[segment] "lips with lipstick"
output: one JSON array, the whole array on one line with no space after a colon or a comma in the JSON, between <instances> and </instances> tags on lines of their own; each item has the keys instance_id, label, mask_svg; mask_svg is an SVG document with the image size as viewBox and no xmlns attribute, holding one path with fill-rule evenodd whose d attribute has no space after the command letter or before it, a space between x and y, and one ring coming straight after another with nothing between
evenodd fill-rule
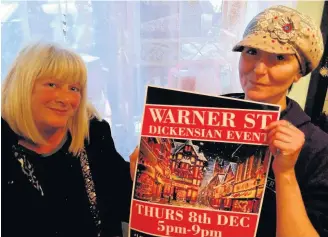
<instances>
[{"instance_id":1,"label":"lips with lipstick","mask_svg":"<svg viewBox=\"0 0 328 237\"><path fill-rule=\"evenodd\" d=\"M68 113L69 111L69 109L65 109L53 108L48 108L51 110L57 113L58 114L64 115Z\"/></svg>"}]
</instances>

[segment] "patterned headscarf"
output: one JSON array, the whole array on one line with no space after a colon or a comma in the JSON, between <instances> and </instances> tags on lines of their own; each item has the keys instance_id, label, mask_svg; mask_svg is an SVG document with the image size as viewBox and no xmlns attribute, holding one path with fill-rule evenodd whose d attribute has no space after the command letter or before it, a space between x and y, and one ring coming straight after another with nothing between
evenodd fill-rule
<instances>
[{"instance_id":1,"label":"patterned headscarf","mask_svg":"<svg viewBox=\"0 0 328 237\"><path fill-rule=\"evenodd\" d=\"M319 27L314 22L311 18L291 8L284 6L275 6L267 9L255 16L247 26L243 36L243 40L233 47L233 51L242 51L245 46L265 51L270 53L281 54L295 54L300 64L302 75L305 76L317 67L322 57L324 48L323 43L322 34Z\"/></svg>"}]
</instances>

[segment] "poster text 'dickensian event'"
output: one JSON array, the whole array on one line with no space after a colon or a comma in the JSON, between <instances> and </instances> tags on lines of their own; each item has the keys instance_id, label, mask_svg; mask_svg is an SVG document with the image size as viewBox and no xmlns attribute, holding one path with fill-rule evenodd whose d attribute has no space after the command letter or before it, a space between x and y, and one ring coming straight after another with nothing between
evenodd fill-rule
<instances>
[{"instance_id":1,"label":"poster text 'dickensian event'","mask_svg":"<svg viewBox=\"0 0 328 237\"><path fill-rule=\"evenodd\" d=\"M192 139L235 142L243 142L261 144L266 144L267 138L267 133L265 129L270 122L277 120L278 114L277 112L240 110L236 110L215 108L201 108L193 107L189 108L181 107L171 107L147 105L145 111L144 125L142 131L142 135L147 136L159 136L164 137Z\"/></svg>"}]
</instances>

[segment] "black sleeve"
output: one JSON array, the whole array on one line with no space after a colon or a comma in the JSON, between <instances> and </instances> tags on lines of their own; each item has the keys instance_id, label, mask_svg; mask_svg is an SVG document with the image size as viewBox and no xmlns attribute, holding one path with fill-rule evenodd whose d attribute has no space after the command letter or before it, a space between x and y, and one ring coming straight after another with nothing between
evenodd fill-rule
<instances>
[{"instance_id":1,"label":"black sleeve","mask_svg":"<svg viewBox=\"0 0 328 237\"><path fill-rule=\"evenodd\" d=\"M114 172L117 178L118 179L114 182L119 181L117 189L118 192L117 199L120 204L120 208L119 212L121 221L127 222L129 221L130 209L131 197L132 191L132 187L133 185L130 173L130 163L124 160L124 159L116 150L113 139L112 138L110 130L110 127L108 123L106 123L106 127L107 127L109 132L107 133L108 137L107 136L108 142L106 142L106 143L115 154L116 162L116 172Z\"/></svg>"},{"instance_id":2,"label":"black sleeve","mask_svg":"<svg viewBox=\"0 0 328 237\"><path fill-rule=\"evenodd\" d=\"M110 125L106 122L104 122L105 140L104 138L106 148L110 151L109 154L113 154L112 160L115 156L115 167L112 168L115 175L115 180L114 181L117 185L114 186L118 189L115 192L115 196L118 203L119 209L117 215L121 216L120 217L121 221L128 222L130 213L130 207L132 188L132 180L130 174L130 163L124 160L124 159L116 150L114 142L111 133Z\"/></svg>"},{"instance_id":3,"label":"black sleeve","mask_svg":"<svg viewBox=\"0 0 328 237\"><path fill-rule=\"evenodd\" d=\"M130 166L129 162L125 161L122 157L116 150L114 142L111 133L110 125L105 121L98 122L91 122L90 129L90 144L93 148L92 151L98 156L93 163L94 163L95 176L97 180L96 187L97 196L99 193L100 208L100 212L103 223L104 232L109 233L113 233L114 237L117 230L113 230L115 225L120 225L122 221L127 223L129 220L131 199L133 183L130 174Z\"/></svg>"},{"instance_id":4,"label":"black sleeve","mask_svg":"<svg viewBox=\"0 0 328 237\"><path fill-rule=\"evenodd\" d=\"M309 218L312 224L317 231L321 237L328 237L328 146L326 146L314 156L308 168L311 172L308 179L307 183L302 191L302 195L303 199L307 212Z\"/></svg>"}]
</instances>

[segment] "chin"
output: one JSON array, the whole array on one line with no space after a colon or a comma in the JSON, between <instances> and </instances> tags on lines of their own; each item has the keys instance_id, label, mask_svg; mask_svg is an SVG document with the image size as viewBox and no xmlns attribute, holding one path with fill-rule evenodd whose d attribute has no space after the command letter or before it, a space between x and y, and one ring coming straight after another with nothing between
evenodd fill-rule
<instances>
[{"instance_id":1,"label":"chin","mask_svg":"<svg viewBox=\"0 0 328 237\"><path fill-rule=\"evenodd\" d=\"M246 93L245 94L248 100L250 100L258 102L268 102L270 97L269 97L268 93L264 92L250 90Z\"/></svg>"},{"instance_id":2,"label":"chin","mask_svg":"<svg viewBox=\"0 0 328 237\"><path fill-rule=\"evenodd\" d=\"M46 123L49 127L58 128L62 128L67 126L68 120L69 119L50 119L52 120L48 120Z\"/></svg>"}]
</instances>

